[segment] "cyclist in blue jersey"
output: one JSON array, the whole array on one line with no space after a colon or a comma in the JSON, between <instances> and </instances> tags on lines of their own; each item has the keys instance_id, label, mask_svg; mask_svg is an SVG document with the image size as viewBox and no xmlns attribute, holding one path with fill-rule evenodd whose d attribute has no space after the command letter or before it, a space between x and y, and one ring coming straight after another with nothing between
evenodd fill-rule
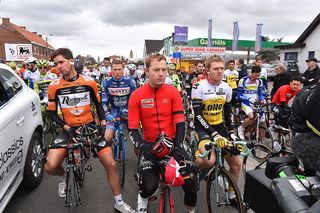
<instances>
[{"instance_id":1,"label":"cyclist in blue jersey","mask_svg":"<svg viewBox=\"0 0 320 213\"><path fill-rule=\"evenodd\" d=\"M238 86L238 90L237 95L238 99L241 103L241 107L248 117L243 122L238 128L238 136L242 139L244 139L244 134L245 128L249 126L253 121L254 120L253 105L255 102L259 102L261 104L265 103L264 94L264 88L265 88L261 79L259 79L261 70L261 67L257 66L253 66L252 69L251 74L248 76L244 77L239 81Z\"/></svg>"},{"instance_id":2,"label":"cyclist in blue jersey","mask_svg":"<svg viewBox=\"0 0 320 213\"><path fill-rule=\"evenodd\" d=\"M117 128L116 123L113 119L120 117L120 111L128 108L128 101L131 94L136 88L133 78L124 78L124 66L121 60L113 60L111 67L112 77L108 79L104 79L102 82L102 101L103 107L106 113L107 127L106 125L105 137L106 141L111 143L113 135Z\"/></svg>"}]
</instances>

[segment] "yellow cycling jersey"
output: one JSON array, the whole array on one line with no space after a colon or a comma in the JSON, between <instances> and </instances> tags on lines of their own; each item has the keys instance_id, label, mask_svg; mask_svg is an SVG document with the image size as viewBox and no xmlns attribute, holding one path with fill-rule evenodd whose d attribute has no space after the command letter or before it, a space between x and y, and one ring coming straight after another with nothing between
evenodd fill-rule
<instances>
[{"instance_id":1,"label":"yellow cycling jersey","mask_svg":"<svg viewBox=\"0 0 320 213\"><path fill-rule=\"evenodd\" d=\"M209 83L207 79L205 79L198 82L193 86L191 94L192 100L197 99L202 100L203 108L203 112L202 110L203 117L207 120L210 125L217 125L223 123L223 108L225 104L230 102L232 98L232 88L227 83L223 81L216 85Z\"/></svg>"},{"instance_id":2,"label":"yellow cycling jersey","mask_svg":"<svg viewBox=\"0 0 320 213\"><path fill-rule=\"evenodd\" d=\"M229 69L224 71L224 80L230 85L232 89L237 89L238 87L237 83L239 74L238 71L234 70L229 70Z\"/></svg>"}]
</instances>

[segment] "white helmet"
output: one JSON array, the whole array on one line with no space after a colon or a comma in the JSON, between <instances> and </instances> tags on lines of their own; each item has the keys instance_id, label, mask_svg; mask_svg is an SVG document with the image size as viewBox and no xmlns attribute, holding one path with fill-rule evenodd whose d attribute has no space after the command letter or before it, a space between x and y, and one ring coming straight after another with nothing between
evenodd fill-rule
<instances>
[{"instance_id":1,"label":"white helmet","mask_svg":"<svg viewBox=\"0 0 320 213\"><path fill-rule=\"evenodd\" d=\"M135 64L130 64L126 66L128 67L127 68L130 70L136 70L137 68Z\"/></svg>"},{"instance_id":2,"label":"white helmet","mask_svg":"<svg viewBox=\"0 0 320 213\"><path fill-rule=\"evenodd\" d=\"M32 57L29 57L23 62L28 63L36 63L37 59L36 58L31 56Z\"/></svg>"}]
</instances>

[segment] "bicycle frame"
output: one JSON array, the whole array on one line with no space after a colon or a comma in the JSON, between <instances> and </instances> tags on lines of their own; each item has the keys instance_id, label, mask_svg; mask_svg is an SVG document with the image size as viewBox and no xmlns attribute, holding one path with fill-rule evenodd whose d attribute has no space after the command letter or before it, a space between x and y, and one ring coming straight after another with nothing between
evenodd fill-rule
<instances>
[{"instance_id":1,"label":"bicycle frame","mask_svg":"<svg viewBox=\"0 0 320 213\"><path fill-rule=\"evenodd\" d=\"M124 155L124 160L126 160L126 143L127 141L125 137L124 136L124 131L123 120L121 118L117 118L116 121L118 123L119 123L118 129L116 130L115 135L116 142L115 146L116 150L116 158L118 159L120 154L120 150L123 149ZM121 139L120 138L122 135L125 141L123 142L125 143L119 143L119 142ZM123 148L122 146L123 144Z\"/></svg>"}]
</instances>

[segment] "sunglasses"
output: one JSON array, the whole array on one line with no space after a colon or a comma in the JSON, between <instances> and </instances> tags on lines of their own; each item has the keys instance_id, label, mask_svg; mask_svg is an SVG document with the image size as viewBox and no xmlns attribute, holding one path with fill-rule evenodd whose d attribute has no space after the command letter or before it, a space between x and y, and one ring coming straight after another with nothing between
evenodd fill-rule
<instances>
[{"instance_id":1,"label":"sunglasses","mask_svg":"<svg viewBox=\"0 0 320 213\"><path fill-rule=\"evenodd\" d=\"M40 69L46 69L48 67L37 67Z\"/></svg>"}]
</instances>

